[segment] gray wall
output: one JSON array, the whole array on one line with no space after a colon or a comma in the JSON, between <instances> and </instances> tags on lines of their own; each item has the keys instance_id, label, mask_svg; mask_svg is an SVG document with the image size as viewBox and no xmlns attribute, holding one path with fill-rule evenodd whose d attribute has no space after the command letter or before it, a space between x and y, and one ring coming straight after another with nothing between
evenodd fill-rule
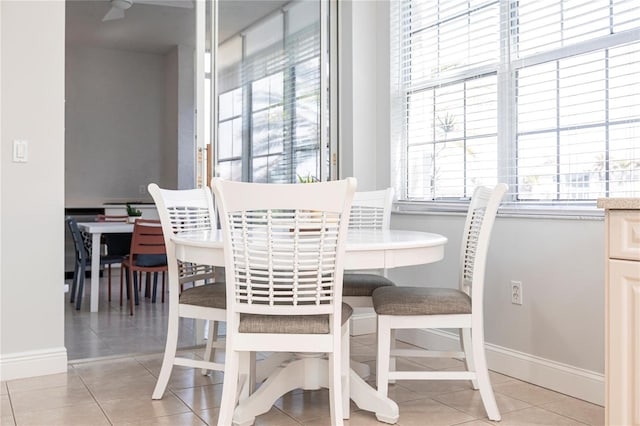
<instances>
[{"instance_id":1,"label":"gray wall","mask_svg":"<svg viewBox=\"0 0 640 426\"><path fill-rule=\"evenodd\" d=\"M63 214L64 210L64 34L65 11L64 2L4 1L0 1L0 106L1 151L0 162L0 373L1 380L66 371L67 356L64 346L64 256ZM29 144L28 163L12 163L12 141L16 139L27 140Z\"/></svg>"},{"instance_id":2,"label":"gray wall","mask_svg":"<svg viewBox=\"0 0 640 426\"><path fill-rule=\"evenodd\" d=\"M165 183L163 172L165 109L165 71L164 56L160 55L119 50L68 46L66 57L66 204L75 205L88 201L98 201L147 198L146 185L151 182Z\"/></svg>"},{"instance_id":3,"label":"gray wall","mask_svg":"<svg viewBox=\"0 0 640 426\"><path fill-rule=\"evenodd\" d=\"M195 116L194 111L195 99L194 76L194 48L186 46L177 46L165 55L165 92L166 96L165 111L164 143L162 148L164 155L162 178L168 187L179 189L190 189L196 187L196 156L197 150L195 136Z\"/></svg>"},{"instance_id":4,"label":"gray wall","mask_svg":"<svg viewBox=\"0 0 640 426\"><path fill-rule=\"evenodd\" d=\"M152 181L169 188L194 188L196 178L196 150L195 139L193 47L177 46L165 55L89 47L67 46L66 69L66 200L68 206L99 205L104 201L150 199L145 188Z\"/></svg>"}]
</instances>

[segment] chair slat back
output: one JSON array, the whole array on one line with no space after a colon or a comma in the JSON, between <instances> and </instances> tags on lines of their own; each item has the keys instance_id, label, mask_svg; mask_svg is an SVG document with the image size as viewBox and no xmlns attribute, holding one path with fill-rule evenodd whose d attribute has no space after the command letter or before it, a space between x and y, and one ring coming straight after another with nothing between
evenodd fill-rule
<instances>
[{"instance_id":1,"label":"chair slat back","mask_svg":"<svg viewBox=\"0 0 640 426\"><path fill-rule=\"evenodd\" d=\"M157 184L151 183L148 188L156 205L158 212L164 231L168 235L189 231L200 230L206 230L215 228L215 212L212 197L209 188L204 188L185 190L176 190L160 189Z\"/></svg>"},{"instance_id":2,"label":"chair slat back","mask_svg":"<svg viewBox=\"0 0 640 426\"><path fill-rule=\"evenodd\" d=\"M393 199L393 188L388 188L384 190L355 192L354 196L350 216L349 228L356 229L389 229L392 203Z\"/></svg>"},{"instance_id":3,"label":"chair slat back","mask_svg":"<svg viewBox=\"0 0 640 426\"><path fill-rule=\"evenodd\" d=\"M162 227L160 225L160 221L154 220L136 219L134 226L131 247L131 255L134 256L141 254L166 254L166 251Z\"/></svg>"},{"instance_id":4,"label":"chair slat back","mask_svg":"<svg viewBox=\"0 0 640 426\"><path fill-rule=\"evenodd\" d=\"M112 215L98 214L96 220L99 222L124 222L124 223L128 222L129 215Z\"/></svg>"},{"instance_id":5,"label":"chair slat back","mask_svg":"<svg viewBox=\"0 0 640 426\"><path fill-rule=\"evenodd\" d=\"M219 203L225 249L225 261L227 280L227 309L236 312L272 315L305 315L335 313L342 296L342 264L350 206L356 179L310 184L250 184L213 179L212 186Z\"/></svg>"},{"instance_id":6,"label":"chair slat back","mask_svg":"<svg viewBox=\"0 0 640 426\"><path fill-rule=\"evenodd\" d=\"M89 254L85 245L84 240L82 233L79 229L77 222L73 217L67 217L66 221L71 234L74 245L76 260L79 262L86 262L89 257Z\"/></svg>"},{"instance_id":7,"label":"chair slat back","mask_svg":"<svg viewBox=\"0 0 640 426\"><path fill-rule=\"evenodd\" d=\"M474 191L467 215L463 234L460 261L460 289L475 298L482 297L483 291L486 262L491 233L500 203L508 187L501 183L492 188L478 187ZM474 309L477 305L482 303L481 299L473 303Z\"/></svg>"},{"instance_id":8,"label":"chair slat back","mask_svg":"<svg viewBox=\"0 0 640 426\"><path fill-rule=\"evenodd\" d=\"M152 183L147 187L155 203L164 232L167 237L183 231L207 230L216 228L215 223L216 214L211 193L208 187L195 189L181 190L160 189L157 184ZM170 269L177 265L177 272L178 280L170 280L170 297L176 297L177 304L178 282L193 282L195 277L212 273L212 268L208 265L198 265L191 263L179 262L175 261L175 251L173 242L170 238L166 238L165 243ZM172 290L173 285L177 287Z\"/></svg>"}]
</instances>

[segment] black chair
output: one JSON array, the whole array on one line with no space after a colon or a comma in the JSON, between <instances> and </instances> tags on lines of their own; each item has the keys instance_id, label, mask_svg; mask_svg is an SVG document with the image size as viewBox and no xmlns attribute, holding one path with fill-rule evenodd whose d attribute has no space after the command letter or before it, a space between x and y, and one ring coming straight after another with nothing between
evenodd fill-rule
<instances>
[{"instance_id":1,"label":"black chair","mask_svg":"<svg viewBox=\"0 0 640 426\"><path fill-rule=\"evenodd\" d=\"M75 300L77 311L81 308L85 276L88 263L90 266L91 256L91 240L80 231L76 220L69 216L66 221L74 242L75 256L73 281L70 293L70 301L72 304ZM113 253L101 254L100 259L100 266L108 265L109 285L109 300L111 300L111 265L122 262L126 256L121 250L118 250L118 245L124 245L124 239L128 238L125 236L120 236L118 241L113 242ZM109 238L106 239L107 249L109 252ZM128 237L130 242L130 234Z\"/></svg>"},{"instance_id":2,"label":"black chair","mask_svg":"<svg viewBox=\"0 0 640 426\"><path fill-rule=\"evenodd\" d=\"M118 257L122 260L129 255L132 237L132 233L104 233L101 237L101 243L105 249L107 254L110 258L114 258ZM108 215L100 214L96 217L98 222L120 222L127 223L129 218L127 215ZM111 267L113 263L120 263L118 262L107 263L108 271L108 301L111 302ZM85 242L89 241L86 238Z\"/></svg>"}]
</instances>

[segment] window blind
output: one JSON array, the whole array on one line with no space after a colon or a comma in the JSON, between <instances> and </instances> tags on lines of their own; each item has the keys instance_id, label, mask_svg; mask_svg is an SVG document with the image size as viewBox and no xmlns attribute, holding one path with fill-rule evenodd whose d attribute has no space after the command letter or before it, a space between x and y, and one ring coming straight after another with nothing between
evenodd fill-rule
<instances>
[{"instance_id":1,"label":"window blind","mask_svg":"<svg viewBox=\"0 0 640 426\"><path fill-rule=\"evenodd\" d=\"M509 199L514 202L557 204L593 201L600 196L640 196L640 78L640 3L631 0L595 1L550 0L546 1L521 1L401 0L393 13L397 42L392 44L395 69L396 107L393 117L399 122L400 136L395 142L396 164L395 186L401 200L444 201L468 199L476 186L504 182L510 185Z\"/></svg>"},{"instance_id":2,"label":"window blind","mask_svg":"<svg viewBox=\"0 0 640 426\"><path fill-rule=\"evenodd\" d=\"M320 21L318 4L311 2L299 2L285 8L271 17L252 26L243 32L242 37L240 60L224 68L219 74L219 131L217 172L224 178L258 182L294 182L300 177L320 178Z\"/></svg>"}]
</instances>

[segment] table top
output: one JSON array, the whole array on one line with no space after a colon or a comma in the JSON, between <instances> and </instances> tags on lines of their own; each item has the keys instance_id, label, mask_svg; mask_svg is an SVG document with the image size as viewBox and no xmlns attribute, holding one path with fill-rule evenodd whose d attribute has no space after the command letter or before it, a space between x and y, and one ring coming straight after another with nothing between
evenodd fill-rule
<instances>
[{"instance_id":1,"label":"table top","mask_svg":"<svg viewBox=\"0 0 640 426\"><path fill-rule=\"evenodd\" d=\"M432 247L446 244L447 238L439 234L418 231L406 230L384 230L362 229L349 230L347 237L346 248L347 251L361 250L363 249L372 250L381 250L423 247ZM177 234L172 238L175 243L203 247L218 248L223 246L222 235L221 230L209 230L205 231L190 231Z\"/></svg>"},{"instance_id":2,"label":"table top","mask_svg":"<svg viewBox=\"0 0 640 426\"><path fill-rule=\"evenodd\" d=\"M120 233L133 232L133 224L129 223L119 222L78 222L78 226L81 231L87 232L92 234L95 233Z\"/></svg>"},{"instance_id":3,"label":"table top","mask_svg":"<svg viewBox=\"0 0 640 426\"><path fill-rule=\"evenodd\" d=\"M389 268L435 262L444 258L444 247L447 242L447 238L439 234L419 231L403 230L388 230L354 229L348 231L346 247L345 269ZM176 245L177 257L182 260L219 266L224 266L222 253L223 247L221 230L210 230L208 231L195 231L180 233L171 238Z\"/></svg>"}]
</instances>

